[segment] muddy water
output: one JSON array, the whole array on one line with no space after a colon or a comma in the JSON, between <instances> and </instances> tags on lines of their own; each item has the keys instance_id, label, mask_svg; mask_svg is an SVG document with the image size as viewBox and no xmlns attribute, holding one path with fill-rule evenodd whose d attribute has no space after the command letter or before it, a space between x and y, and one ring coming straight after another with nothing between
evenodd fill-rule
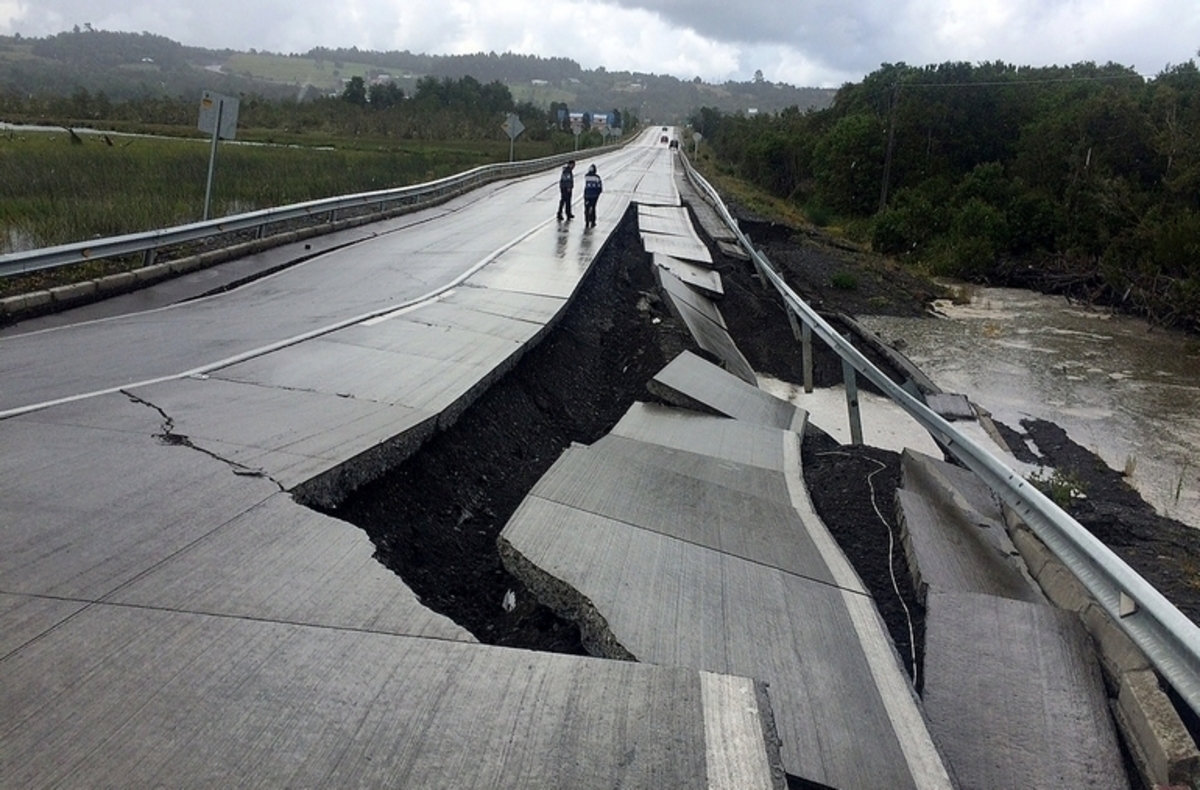
<instances>
[{"instance_id":1,"label":"muddy water","mask_svg":"<svg viewBox=\"0 0 1200 790\"><path fill-rule=\"evenodd\" d=\"M1147 327L1146 322L1072 304L1065 300L1015 289L971 289L969 304L937 303L940 319L863 318L862 323L889 342L895 342L942 390L964 393L1010 427L1019 428L1020 419L1032 417L1053 421L1065 429L1073 440L1095 452L1113 468L1130 472L1128 479L1160 513L1200 528L1200 342L1181 334Z\"/></svg>"}]
</instances>

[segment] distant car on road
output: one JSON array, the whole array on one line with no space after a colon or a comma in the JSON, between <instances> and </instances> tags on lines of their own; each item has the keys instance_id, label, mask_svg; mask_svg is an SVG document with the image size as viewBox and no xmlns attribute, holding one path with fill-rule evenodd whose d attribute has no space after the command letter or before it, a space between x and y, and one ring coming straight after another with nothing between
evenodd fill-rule
<instances>
[{"instance_id":1,"label":"distant car on road","mask_svg":"<svg viewBox=\"0 0 1200 790\"><path fill-rule=\"evenodd\" d=\"M660 143L664 143L664 144L669 142L669 140L668 136L664 135L660 138Z\"/></svg>"},{"instance_id":2,"label":"distant car on road","mask_svg":"<svg viewBox=\"0 0 1200 790\"><path fill-rule=\"evenodd\" d=\"M669 148L673 149L677 149L679 147L679 143L678 139L672 139L669 144Z\"/></svg>"},{"instance_id":3,"label":"distant car on road","mask_svg":"<svg viewBox=\"0 0 1200 790\"><path fill-rule=\"evenodd\" d=\"M668 131L668 127L667 126L663 126L662 128L661 126L661 130L665 132Z\"/></svg>"}]
</instances>

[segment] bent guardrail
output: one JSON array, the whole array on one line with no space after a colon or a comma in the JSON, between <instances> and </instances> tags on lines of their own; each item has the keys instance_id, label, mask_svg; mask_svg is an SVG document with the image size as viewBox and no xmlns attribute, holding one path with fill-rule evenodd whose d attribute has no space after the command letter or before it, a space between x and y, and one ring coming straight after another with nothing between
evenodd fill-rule
<instances>
[{"instance_id":1,"label":"bent guardrail","mask_svg":"<svg viewBox=\"0 0 1200 790\"><path fill-rule=\"evenodd\" d=\"M846 364L871 381L918 422L959 461L978 475L1005 504L1012 508L1082 584L1135 643L1193 711L1200 715L1200 629L1117 555L1024 478L948 422L879 370L794 292L742 232L714 188L682 157L689 178L708 198L753 261L760 274L776 288L788 309L837 353Z\"/></svg>"},{"instance_id":2,"label":"bent guardrail","mask_svg":"<svg viewBox=\"0 0 1200 790\"><path fill-rule=\"evenodd\" d=\"M457 175L417 185L317 200L281 207L261 210L163 229L0 255L0 278L85 262L141 253L144 265L151 266L158 251L170 247L239 231L252 230L261 238L269 225L325 215L332 221L339 211L367 208L382 212L392 208L422 206L442 201L490 182L506 178L519 177L550 168L580 154L573 152L538 159L481 166Z\"/></svg>"}]
</instances>

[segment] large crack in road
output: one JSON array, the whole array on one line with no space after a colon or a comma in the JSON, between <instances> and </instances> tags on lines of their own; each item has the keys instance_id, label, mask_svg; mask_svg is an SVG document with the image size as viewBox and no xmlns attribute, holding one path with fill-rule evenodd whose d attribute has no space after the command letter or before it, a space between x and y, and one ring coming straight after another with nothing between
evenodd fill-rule
<instances>
[{"instance_id":1,"label":"large crack in road","mask_svg":"<svg viewBox=\"0 0 1200 790\"><path fill-rule=\"evenodd\" d=\"M640 243L633 210L609 240L558 326L467 409L454 425L434 435L420 451L381 478L355 491L330 513L362 527L373 540L379 560L399 574L427 606L455 620L484 643L558 652L584 653L577 628L543 606L501 564L496 537L531 488L571 442L591 443L606 434L635 400L652 400L645 383L682 349L695 347L682 325L669 314L659 297L651 264ZM587 232L580 226L567 226L565 233Z\"/></svg>"}]
</instances>

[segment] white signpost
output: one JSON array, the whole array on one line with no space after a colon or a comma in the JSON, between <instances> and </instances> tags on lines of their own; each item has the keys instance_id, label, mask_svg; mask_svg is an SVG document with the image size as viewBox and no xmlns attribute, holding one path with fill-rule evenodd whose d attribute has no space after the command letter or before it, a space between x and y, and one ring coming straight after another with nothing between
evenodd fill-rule
<instances>
[{"instance_id":1,"label":"white signpost","mask_svg":"<svg viewBox=\"0 0 1200 790\"><path fill-rule=\"evenodd\" d=\"M200 131L210 133L212 138L203 213L203 220L208 220L209 216L211 195L218 138L231 140L235 138L238 113L238 100L205 90L202 95L198 127Z\"/></svg>"},{"instance_id":2,"label":"white signpost","mask_svg":"<svg viewBox=\"0 0 1200 790\"><path fill-rule=\"evenodd\" d=\"M516 114L509 114L501 127L507 133L510 138L510 162L514 161L514 146L516 137L523 132L525 128Z\"/></svg>"}]
</instances>

